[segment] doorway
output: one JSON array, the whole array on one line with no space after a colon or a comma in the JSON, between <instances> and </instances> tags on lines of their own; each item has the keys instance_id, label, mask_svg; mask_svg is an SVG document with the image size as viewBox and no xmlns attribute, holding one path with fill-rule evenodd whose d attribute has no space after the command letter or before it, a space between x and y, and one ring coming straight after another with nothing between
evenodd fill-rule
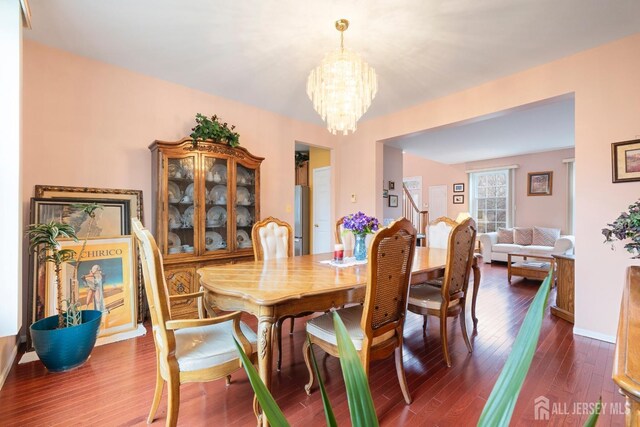
<instances>
[{"instance_id":1,"label":"doorway","mask_svg":"<svg viewBox=\"0 0 640 427\"><path fill-rule=\"evenodd\" d=\"M331 219L332 215L331 172L331 153L329 149L317 147L302 143L295 142L295 172L294 229L294 255L306 255L312 253L330 252L332 233Z\"/></svg>"}]
</instances>

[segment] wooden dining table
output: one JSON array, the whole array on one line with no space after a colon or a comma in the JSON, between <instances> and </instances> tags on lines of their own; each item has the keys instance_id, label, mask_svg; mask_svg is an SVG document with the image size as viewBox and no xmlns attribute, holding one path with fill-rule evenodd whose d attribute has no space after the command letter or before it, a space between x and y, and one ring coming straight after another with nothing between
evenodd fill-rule
<instances>
[{"instance_id":1,"label":"wooden dining table","mask_svg":"<svg viewBox=\"0 0 640 427\"><path fill-rule=\"evenodd\" d=\"M265 385L270 389L272 368L272 332L275 324L278 320L311 312L322 312L348 304L364 302L367 278L367 264L344 267L336 267L320 262L332 258L332 254L318 254L260 261L251 261L232 264L206 266L199 269L200 282L205 292L205 305L225 311L242 311L254 315L258 320L258 371ZM411 284L417 284L443 275L447 253L446 249L416 247L412 269ZM477 325L475 307L480 279L477 257L474 257L473 268L474 283L472 302L472 317L475 329ZM267 425L265 418L262 422Z\"/></svg>"}]
</instances>

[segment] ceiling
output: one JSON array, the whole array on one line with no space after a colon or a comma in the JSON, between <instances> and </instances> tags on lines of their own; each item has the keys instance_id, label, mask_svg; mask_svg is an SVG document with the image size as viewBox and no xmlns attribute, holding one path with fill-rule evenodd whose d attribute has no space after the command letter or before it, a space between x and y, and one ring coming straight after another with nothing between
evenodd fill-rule
<instances>
[{"instance_id":1,"label":"ceiling","mask_svg":"<svg viewBox=\"0 0 640 427\"><path fill-rule=\"evenodd\" d=\"M306 79L311 69L319 63L324 53L339 46L339 35L332 25L337 18L349 18L351 25L345 36L345 45L356 50L376 69L379 79L379 93L365 119L388 113L460 90L638 32L640 28L640 0L421 0L341 0L216 0L30 0L33 30L24 32L27 38L115 65L313 123L321 123L306 95Z\"/></svg>"},{"instance_id":2,"label":"ceiling","mask_svg":"<svg viewBox=\"0 0 640 427\"><path fill-rule=\"evenodd\" d=\"M388 140L385 144L401 149L405 152L446 164L453 164L568 148L575 146L574 131L574 101L572 97L521 107L514 111L478 118L472 121L429 130Z\"/></svg>"}]
</instances>

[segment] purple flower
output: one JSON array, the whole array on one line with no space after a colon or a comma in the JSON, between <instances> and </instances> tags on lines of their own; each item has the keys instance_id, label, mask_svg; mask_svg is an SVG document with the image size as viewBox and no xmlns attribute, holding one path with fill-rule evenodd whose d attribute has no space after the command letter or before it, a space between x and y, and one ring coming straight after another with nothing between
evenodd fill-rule
<instances>
[{"instance_id":1,"label":"purple flower","mask_svg":"<svg viewBox=\"0 0 640 427\"><path fill-rule=\"evenodd\" d=\"M378 230L380 225L378 220L374 217L367 216L367 215L360 211L356 212L358 213L348 215L344 218L343 225L344 229L352 231L355 234L359 234L364 235L373 233Z\"/></svg>"}]
</instances>

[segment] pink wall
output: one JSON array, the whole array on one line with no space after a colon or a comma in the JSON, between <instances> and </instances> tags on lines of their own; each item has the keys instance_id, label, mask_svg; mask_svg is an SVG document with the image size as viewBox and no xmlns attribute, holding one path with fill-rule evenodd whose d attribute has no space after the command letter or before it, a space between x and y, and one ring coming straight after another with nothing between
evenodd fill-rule
<instances>
[{"instance_id":1,"label":"pink wall","mask_svg":"<svg viewBox=\"0 0 640 427\"><path fill-rule=\"evenodd\" d=\"M270 112L99 62L25 40L23 72L23 187L24 217L28 222L30 197L36 184L142 189L144 193L145 223L151 225L151 156L147 146L156 139L174 141L189 134L196 113L217 114L226 121L237 126L241 144L254 154L267 158L262 164L262 216L275 216L291 223L293 219L294 145L296 140L332 149L335 139L325 128L293 120ZM27 277L25 266L24 283Z\"/></svg>"},{"instance_id":2,"label":"pink wall","mask_svg":"<svg viewBox=\"0 0 640 427\"><path fill-rule=\"evenodd\" d=\"M640 79L636 76L640 65L640 33L632 36L441 98L392 114L363 122L356 133L338 142L338 157L361 155L361 161L341 163L342 186L338 201L338 210L353 209L348 200L348 194L357 190L360 194L356 207L381 213L382 205L376 196L381 191L382 171L378 141L510 109L518 106L573 93L575 97L576 181L577 212L576 227L577 258L576 263L576 332L612 341L616 331L621 292L627 266L639 263L622 250L612 251L602 241L600 230L640 195L640 183L612 184L610 151L612 142L634 139L640 134Z\"/></svg>"},{"instance_id":3,"label":"pink wall","mask_svg":"<svg viewBox=\"0 0 640 427\"><path fill-rule=\"evenodd\" d=\"M458 213L469 211L469 196L468 177L466 171L470 170L490 168L513 165L519 166L514 173L515 218L514 225L522 227L542 226L547 227L560 228L563 234L568 234L568 182L567 165L561 160L575 157L574 149L560 150L450 165L440 163L408 154L403 155L404 176L423 176L423 200L428 201L428 186L433 185L448 185L448 216L455 219ZM553 190L551 196L527 196L527 173L553 170ZM452 183L465 183L465 204L453 204Z\"/></svg>"}]
</instances>

